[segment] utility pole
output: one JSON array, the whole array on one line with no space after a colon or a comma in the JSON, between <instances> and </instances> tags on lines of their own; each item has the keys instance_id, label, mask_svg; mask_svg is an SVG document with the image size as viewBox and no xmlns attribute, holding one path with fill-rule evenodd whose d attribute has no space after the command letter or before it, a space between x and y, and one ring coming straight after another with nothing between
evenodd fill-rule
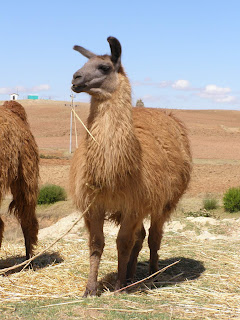
<instances>
[{"instance_id":1,"label":"utility pole","mask_svg":"<svg viewBox=\"0 0 240 320\"><path fill-rule=\"evenodd\" d=\"M71 155L72 151L72 117L73 119L72 115L73 111L72 112L73 108L73 102L74 96L72 92L70 96L71 98L71 108L70 123L70 139L69 152Z\"/></svg>"}]
</instances>

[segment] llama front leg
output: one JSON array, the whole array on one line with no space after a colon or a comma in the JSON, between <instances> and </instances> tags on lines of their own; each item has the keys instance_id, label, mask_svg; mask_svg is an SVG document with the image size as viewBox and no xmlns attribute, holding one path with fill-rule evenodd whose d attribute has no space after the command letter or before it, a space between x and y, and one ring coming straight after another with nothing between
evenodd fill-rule
<instances>
[{"instance_id":1,"label":"llama front leg","mask_svg":"<svg viewBox=\"0 0 240 320\"><path fill-rule=\"evenodd\" d=\"M121 288L126 285L127 266L130 259L130 256L134 245L135 239L135 232L138 228L139 222L135 221L131 221L130 219L125 219L121 224L117 239L118 261L118 277L117 282L115 288L115 290L119 290Z\"/></svg>"},{"instance_id":2,"label":"llama front leg","mask_svg":"<svg viewBox=\"0 0 240 320\"><path fill-rule=\"evenodd\" d=\"M88 295L92 296L96 295L97 291L97 282L98 272L100 261L104 246L104 238L103 229L104 219L104 215L97 214L95 215L84 219L89 232L89 240L90 262L90 269L86 289L84 294L83 297L87 297Z\"/></svg>"}]
</instances>

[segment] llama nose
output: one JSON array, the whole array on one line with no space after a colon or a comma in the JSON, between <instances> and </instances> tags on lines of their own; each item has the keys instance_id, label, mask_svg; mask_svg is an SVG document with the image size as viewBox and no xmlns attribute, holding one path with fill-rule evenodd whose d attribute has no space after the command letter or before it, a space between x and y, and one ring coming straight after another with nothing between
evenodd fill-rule
<instances>
[{"instance_id":1,"label":"llama nose","mask_svg":"<svg viewBox=\"0 0 240 320\"><path fill-rule=\"evenodd\" d=\"M75 79L78 79L82 77L81 75L77 75L76 74Z\"/></svg>"},{"instance_id":2,"label":"llama nose","mask_svg":"<svg viewBox=\"0 0 240 320\"><path fill-rule=\"evenodd\" d=\"M75 73L73 76L72 83L73 86L78 86L82 81L82 77L79 73Z\"/></svg>"},{"instance_id":3,"label":"llama nose","mask_svg":"<svg viewBox=\"0 0 240 320\"><path fill-rule=\"evenodd\" d=\"M76 72L73 76L73 78L74 80L79 79L83 76L78 72Z\"/></svg>"}]
</instances>

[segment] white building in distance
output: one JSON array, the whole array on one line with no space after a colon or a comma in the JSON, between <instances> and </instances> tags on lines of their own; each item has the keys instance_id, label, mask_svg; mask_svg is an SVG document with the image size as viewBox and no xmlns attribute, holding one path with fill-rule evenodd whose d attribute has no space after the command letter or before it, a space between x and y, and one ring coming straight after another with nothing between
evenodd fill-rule
<instances>
[{"instance_id":1,"label":"white building in distance","mask_svg":"<svg viewBox=\"0 0 240 320\"><path fill-rule=\"evenodd\" d=\"M10 100L18 100L18 96L20 96L16 93L12 93L11 95L10 93Z\"/></svg>"}]
</instances>

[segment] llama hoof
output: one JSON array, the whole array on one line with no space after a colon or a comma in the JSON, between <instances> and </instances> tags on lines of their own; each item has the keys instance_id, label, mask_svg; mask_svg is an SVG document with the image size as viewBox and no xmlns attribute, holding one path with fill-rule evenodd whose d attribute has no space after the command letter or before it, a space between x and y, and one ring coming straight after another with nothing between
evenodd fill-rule
<instances>
[{"instance_id":1,"label":"llama hoof","mask_svg":"<svg viewBox=\"0 0 240 320\"><path fill-rule=\"evenodd\" d=\"M158 266L151 266L149 270L149 275L151 275L155 273L159 270Z\"/></svg>"},{"instance_id":2,"label":"llama hoof","mask_svg":"<svg viewBox=\"0 0 240 320\"><path fill-rule=\"evenodd\" d=\"M116 283L114 290L116 295L117 294L126 292L126 290L122 289L124 290L120 290L125 287L125 285L121 285L120 281L118 279Z\"/></svg>"},{"instance_id":3,"label":"llama hoof","mask_svg":"<svg viewBox=\"0 0 240 320\"><path fill-rule=\"evenodd\" d=\"M26 269L33 270L34 270L34 267L32 262L28 264L26 268Z\"/></svg>"},{"instance_id":4,"label":"llama hoof","mask_svg":"<svg viewBox=\"0 0 240 320\"><path fill-rule=\"evenodd\" d=\"M120 281L118 279L115 285L114 291L117 291L121 289Z\"/></svg>"},{"instance_id":5,"label":"llama hoof","mask_svg":"<svg viewBox=\"0 0 240 320\"><path fill-rule=\"evenodd\" d=\"M96 296L97 294L97 290L96 289L92 290L91 290L87 288L86 289L83 295L83 298L87 298L89 296Z\"/></svg>"}]
</instances>

